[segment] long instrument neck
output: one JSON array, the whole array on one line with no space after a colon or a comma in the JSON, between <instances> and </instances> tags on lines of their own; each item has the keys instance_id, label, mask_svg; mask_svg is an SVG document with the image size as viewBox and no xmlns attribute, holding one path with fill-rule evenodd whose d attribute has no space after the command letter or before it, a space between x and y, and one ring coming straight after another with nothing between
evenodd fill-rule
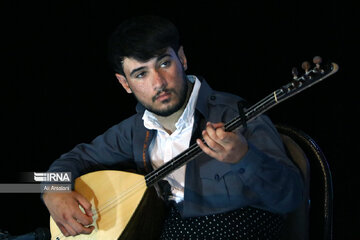
<instances>
[{"instance_id":1,"label":"long instrument neck","mask_svg":"<svg viewBox=\"0 0 360 240\"><path fill-rule=\"evenodd\" d=\"M261 114L288 98L295 95L300 92L321 81L338 71L338 65L334 62L329 65L325 65L322 69L317 66L311 70L306 72L302 77L297 77L291 82L283 86L279 89L273 92L261 100L244 111L241 115L236 117L227 123L225 125L225 131L233 131L242 126L244 123L249 122ZM168 174L204 153L197 144L194 144L174 158L157 169L146 175L145 179L147 186L151 186L168 175Z\"/></svg>"}]
</instances>

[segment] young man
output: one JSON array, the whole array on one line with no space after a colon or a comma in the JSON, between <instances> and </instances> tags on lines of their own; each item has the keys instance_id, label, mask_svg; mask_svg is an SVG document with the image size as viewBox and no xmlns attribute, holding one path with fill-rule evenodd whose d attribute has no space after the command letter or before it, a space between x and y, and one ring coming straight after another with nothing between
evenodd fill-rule
<instances>
[{"instance_id":1,"label":"young man","mask_svg":"<svg viewBox=\"0 0 360 240\"><path fill-rule=\"evenodd\" d=\"M171 207L162 231L160 239L276 239L281 229L284 214L295 209L302 199L303 182L299 171L287 156L278 133L269 119L263 115L248 123L247 127L234 132L224 132L224 124L238 115L238 103L241 98L231 94L212 90L206 81L195 76L185 74L187 67L187 61L183 48L180 44L177 30L173 24L160 17L148 16L129 19L121 24L112 36L110 43L110 57L116 73L116 77L125 90L136 97L138 101L136 114L114 126L89 144L80 144L71 151L63 155L51 165L49 171L71 171L74 178L100 167L123 169L133 168L142 173L150 172L170 160L196 142L205 154L173 172L166 177L169 188L158 188L158 193ZM89 202L77 192L67 193L45 193L43 198L55 222L66 236L92 232L93 228L85 226L92 222ZM85 214L79 210L78 203L85 209Z\"/></svg>"}]
</instances>

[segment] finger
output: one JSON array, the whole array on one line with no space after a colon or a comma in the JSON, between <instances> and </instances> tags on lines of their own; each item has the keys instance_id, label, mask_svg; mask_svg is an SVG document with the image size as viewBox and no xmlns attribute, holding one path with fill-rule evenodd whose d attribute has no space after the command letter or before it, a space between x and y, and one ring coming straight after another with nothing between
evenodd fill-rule
<instances>
[{"instance_id":1,"label":"finger","mask_svg":"<svg viewBox=\"0 0 360 240\"><path fill-rule=\"evenodd\" d=\"M91 234L92 232L95 228L94 226L86 226L88 227L83 227L82 230L83 231L79 233L83 234Z\"/></svg>"},{"instance_id":2,"label":"finger","mask_svg":"<svg viewBox=\"0 0 360 240\"><path fill-rule=\"evenodd\" d=\"M212 138L208 132L204 130L202 133L203 134L203 138L205 141L208 147L215 152L219 152L223 150L223 147L216 141L220 141L220 140L216 138L217 139Z\"/></svg>"},{"instance_id":3,"label":"finger","mask_svg":"<svg viewBox=\"0 0 360 240\"><path fill-rule=\"evenodd\" d=\"M74 217L77 222L81 224L83 225L81 226L86 226L92 224L93 220L92 217L90 217L82 212L81 213L80 208L78 212L77 210L74 214Z\"/></svg>"},{"instance_id":4,"label":"finger","mask_svg":"<svg viewBox=\"0 0 360 240\"><path fill-rule=\"evenodd\" d=\"M224 129L224 123L220 122L216 123L209 123L212 124L213 128L217 129L220 128Z\"/></svg>"},{"instance_id":5,"label":"finger","mask_svg":"<svg viewBox=\"0 0 360 240\"><path fill-rule=\"evenodd\" d=\"M196 140L198 141L196 141L199 146L202 150L204 152L208 155L213 158L216 158L217 155L216 152L215 152L206 145L199 139Z\"/></svg>"},{"instance_id":6,"label":"finger","mask_svg":"<svg viewBox=\"0 0 360 240\"><path fill-rule=\"evenodd\" d=\"M65 224L63 225L66 227L70 234L74 234L76 235L81 234L87 234L91 233L94 227L92 226L86 227L80 223L77 219L73 218ZM68 227L70 227L73 231L74 232L70 232Z\"/></svg>"},{"instance_id":7,"label":"finger","mask_svg":"<svg viewBox=\"0 0 360 240\"><path fill-rule=\"evenodd\" d=\"M205 130L202 132L204 136L206 131L206 133L207 133L209 137L213 139L215 141L217 140L216 131L215 133L215 128L214 128L212 123L208 122L206 125Z\"/></svg>"},{"instance_id":8,"label":"finger","mask_svg":"<svg viewBox=\"0 0 360 240\"><path fill-rule=\"evenodd\" d=\"M225 131L224 123L221 122L217 123L212 123L208 122L206 130L207 130L210 137L220 145L225 148L225 146L228 142L233 140L233 138L236 134L232 132L229 132Z\"/></svg>"},{"instance_id":9,"label":"finger","mask_svg":"<svg viewBox=\"0 0 360 240\"><path fill-rule=\"evenodd\" d=\"M228 140L232 133L233 132L227 132L222 128L217 128L215 131L215 133L217 137L219 140L219 144L223 145L223 143L224 143Z\"/></svg>"},{"instance_id":10,"label":"finger","mask_svg":"<svg viewBox=\"0 0 360 240\"><path fill-rule=\"evenodd\" d=\"M65 237L70 236L70 234L67 230L62 224L58 223L56 223L62 233Z\"/></svg>"},{"instance_id":11,"label":"finger","mask_svg":"<svg viewBox=\"0 0 360 240\"><path fill-rule=\"evenodd\" d=\"M218 123L214 123L211 125L215 128L215 132L216 136L219 140L219 144L223 145L223 143L225 143L232 137L233 133L234 132L229 132L225 131L225 127L224 123L220 122Z\"/></svg>"},{"instance_id":12,"label":"finger","mask_svg":"<svg viewBox=\"0 0 360 240\"><path fill-rule=\"evenodd\" d=\"M66 232L67 230L67 236L75 236L79 234L76 232L76 230L69 224L65 223L64 222L63 227L65 230Z\"/></svg>"},{"instance_id":13,"label":"finger","mask_svg":"<svg viewBox=\"0 0 360 240\"><path fill-rule=\"evenodd\" d=\"M218 123L214 123L208 122L205 129L208 133L211 138L215 141L219 143L219 142L223 140L224 137L226 137L227 132L226 132L224 127L224 123L220 122Z\"/></svg>"},{"instance_id":14,"label":"finger","mask_svg":"<svg viewBox=\"0 0 360 240\"><path fill-rule=\"evenodd\" d=\"M221 129L217 129L216 131L216 135L217 133L219 139L221 139L222 140L218 143L221 145L225 148L227 148L228 145L232 143L239 142L239 138L240 138L236 133L232 132L228 132L224 131Z\"/></svg>"},{"instance_id":15,"label":"finger","mask_svg":"<svg viewBox=\"0 0 360 240\"><path fill-rule=\"evenodd\" d=\"M75 198L76 198L79 204L81 205L85 212L87 216L88 216L92 217L93 215L91 207L92 207L91 203L83 196L80 194L76 194Z\"/></svg>"}]
</instances>

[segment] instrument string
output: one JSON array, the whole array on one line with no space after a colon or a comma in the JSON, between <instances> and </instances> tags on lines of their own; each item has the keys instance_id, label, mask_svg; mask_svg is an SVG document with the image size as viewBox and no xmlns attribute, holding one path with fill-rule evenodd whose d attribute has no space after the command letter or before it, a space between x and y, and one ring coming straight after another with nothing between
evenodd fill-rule
<instances>
[{"instance_id":1,"label":"instrument string","mask_svg":"<svg viewBox=\"0 0 360 240\"><path fill-rule=\"evenodd\" d=\"M126 190L124 191L119 195L114 197L114 198L109 200L99 208L97 209L99 210L93 209L92 212L95 217L101 213L105 213L108 210L120 203L128 197L129 197L134 193L132 192L137 192L137 191L147 185L146 184L142 179L141 181L139 181L135 184Z\"/></svg>"}]
</instances>

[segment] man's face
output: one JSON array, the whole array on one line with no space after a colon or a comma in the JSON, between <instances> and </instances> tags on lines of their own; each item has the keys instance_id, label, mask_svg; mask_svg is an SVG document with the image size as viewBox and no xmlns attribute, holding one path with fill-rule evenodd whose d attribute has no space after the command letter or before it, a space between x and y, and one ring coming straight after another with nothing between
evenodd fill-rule
<instances>
[{"instance_id":1,"label":"man's face","mask_svg":"<svg viewBox=\"0 0 360 240\"><path fill-rule=\"evenodd\" d=\"M124 88L129 93L133 93L139 102L148 110L158 115L165 116L171 115L182 107L185 101L187 93L187 82L184 70L186 70L186 58L181 46L177 55L172 48L168 48L164 53L145 62L141 62L132 58L124 58L123 67L125 75L116 74L117 78Z\"/></svg>"}]
</instances>

